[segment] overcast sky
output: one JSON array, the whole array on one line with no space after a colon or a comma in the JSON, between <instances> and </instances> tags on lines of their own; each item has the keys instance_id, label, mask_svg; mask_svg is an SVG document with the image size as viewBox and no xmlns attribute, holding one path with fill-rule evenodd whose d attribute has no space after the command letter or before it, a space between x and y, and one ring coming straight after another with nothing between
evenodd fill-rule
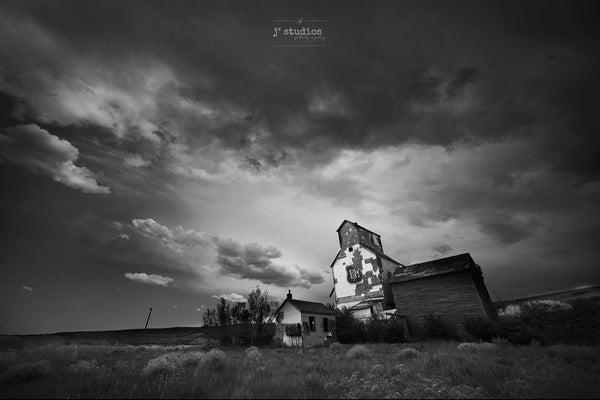
<instances>
[{"instance_id":1,"label":"overcast sky","mask_svg":"<svg viewBox=\"0 0 600 400\"><path fill-rule=\"evenodd\" d=\"M405 264L469 252L482 269L493 300L599 284L600 179L600 91L597 11L593 2L417 1L359 2L49 1L0 2L0 333L31 333L73 330L138 328L144 325L148 307L154 307L150 326L199 326L204 307L214 307L218 296L237 301L257 286L283 298L289 288L297 298L328 302L332 284L329 266L338 249L336 230L345 218L381 234L385 253ZM324 39L318 47L279 46L273 29L296 23L273 21L304 18L300 26L319 26Z\"/></svg>"}]
</instances>

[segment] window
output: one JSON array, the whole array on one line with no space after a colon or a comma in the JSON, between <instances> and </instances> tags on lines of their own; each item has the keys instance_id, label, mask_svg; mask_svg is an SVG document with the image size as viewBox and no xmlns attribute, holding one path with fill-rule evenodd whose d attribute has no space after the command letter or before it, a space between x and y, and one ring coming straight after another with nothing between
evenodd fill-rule
<instances>
[{"instance_id":1,"label":"window","mask_svg":"<svg viewBox=\"0 0 600 400\"><path fill-rule=\"evenodd\" d=\"M325 332L329 332L329 323L328 318L323 318L323 329Z\"/></svg>"},{"instance_id":2,"label":"window","mask_svg":"<svg viewBox=\"0 0 600 400\"><path fill-rule=\"evenodd\" d=\"M378 236L374 234L369 235L371 236L371 242L378 246L380 246L380 241Z\"/></svg>"},{"instance_id":3,"label":"window","mask_svg":"<svg viewBox=\"0 0 600 400\"><path fill-rule=\"evenodd\" d=\"M309 316L309 327L310 331L316 331L316 324L315 317L313 316Z\"/></svg>"},{"instance_id":4,"label":"window","mask_svg":"<svg viewBox=\"0 0 600 400\"><path fill-rule=\"evenodd\" d=\"M348 250L349 252L353 252L353 247L349 247Z\"/></svg>"}]
</instances>

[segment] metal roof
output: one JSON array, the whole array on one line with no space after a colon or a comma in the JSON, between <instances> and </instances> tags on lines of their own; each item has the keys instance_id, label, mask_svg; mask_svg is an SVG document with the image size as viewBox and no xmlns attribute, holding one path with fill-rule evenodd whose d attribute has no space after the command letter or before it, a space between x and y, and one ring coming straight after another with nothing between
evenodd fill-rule
<instances>
[{"instance_id":1,"label":"metal roof","mask_svg":"<svg viewBox=\"0 0 600 400\"><path fill-rule=\"evenodd\" d=\"M462 254L435 260L410 265L403 268L400 267L396 269L392 278L391 283L398 283L435 276L472 270L477 270L478 268L471 257L469 253Z\"/></svg>"}]
</instances>

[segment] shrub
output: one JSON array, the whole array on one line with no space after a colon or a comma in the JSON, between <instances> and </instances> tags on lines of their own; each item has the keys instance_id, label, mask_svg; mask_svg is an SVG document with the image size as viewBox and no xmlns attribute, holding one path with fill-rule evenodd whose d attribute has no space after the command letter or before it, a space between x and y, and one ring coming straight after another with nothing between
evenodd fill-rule
<instances>
[{"instance_id":1,"label":"shrub","mask_svg":"<svg viewBox=\"0 0 600 400\"><path fill-rule=\"evenodd\" d=\"M498 345L494 344L495 343L483 342L485 343L480 343L479 346L481 350L489 351L490 352L497 351L500 349Z\"/></svg>"},{"instance_id":2,"label":"shrub","mask_svg":"<svg viewBox=\"0 0 600 400\"><path fill-rule=\"evenodd\" d=\"M404 328L402 322L398 318L380 319L376 316L371 317L364 323L354 317L349 310L344 309L338 312L336 319L336 327L337 339L342 343L380 342L393 343L404 341Z\"/></svg>"},{"instance_id":3,"label":"shrub","mask_svg":"<svg viewBox=\"0 0 600 400\"><path fill-rule=\"evenodd\" d=\"M334 350L338 350L343 348L343 345L341 343L337 342L334 342L329 345L329 349Z\"/></svg>"},{"instance_id":4,"label":"shrub","mask_svg":"<svg viewBox=\"0 0 600 400\"><path fill-rule=\"evenodd\" d=\"M370 373L377 376L381 375L385 372L385 368L380 364L376 364L370 369L369 373Z\"/></svg>"},{"instance_id":5,"label":"shrub","mask_svg":"<svg viewBox=\"0 0 600 400\"><path fill-rule=\"evenodd\" d=\"M366 358L369 356L370 352L368 348L366 346L362 345L355 345L347 351L346 356L352 359L362 358Z\"/></svg>"},{"instance_id":6,"label":"shrub","mask_svg":"<svg viewBox=\"0 0 600 400\"><path fill-rule=\"evenodd\" d=\"M404 334L404 327L402 322L399 318L393 317L384 321L383 328L383 342L390 343L403 342L405 341Z\"/></svg>"},{"instance_id":7,"label":"shrub","mask_svg":"<svg viewBox=\"0 0 600 400\"><path fill-rule=\"evenodd\" d=\"M488 318L478 316L480 317L469 317L464 320L463 325L465 330L473 339L480 340L491 341L497 334L497 330L495 325L493 321Z\"/></svg>"},{"instance_id":8,"label":"shrub","mask_svg":"<svg viewBox=\"0 0 600 400\"><path fill-rule=\"evenodd\" d=\"M209 351L209 352L205 354L204 362L206 363L217 364L222 364L226 361L226 356L225 352L219 349L214 348Z\"/></svg>"},{"instance_id":9,"label":"shrub","mask_svg":"<svg viewBox=\"0 0 600 400\"><path fill-rule=\"evenodd\" d=\"M477 343L468 342L466 343L460 343L457 347L457 348L459 351L470 352L476 352L479 350L478 347Z\"/></svg>"},{"instance_id":10,"label":"shrub","mask_svg":"<svg viewBox=\"0 0 600 400\"><path fill-rule=\"evenodd\" d=\"M185 366L189 366L204 363L205 359L205 353L200 351L194 351L192 352L185 353L181 356L184 367Z\"/></svg>"},{"instance_id":11,"label":"shrub","mask_svg":"<svg viewBox=\"0 0 600 400\"><path fill-rule=\"evenodd\" d=\"M337 339L342 343L356 343L365 342L367 338L365 326L361 321L357 320L347 308L341 310L337 310L336 319L336 329Z\"/></svg>"},{"instance_id":12,"label":"shrub","mask_svg":"<svg viewBox=\"0 0 600 400\"><path fill-rule=\"evenodd\" d=\"M46 360L35 362L15 365L9 368L2 374L1 381L5 383L9 383L28 382L40 379L49 374L52 370L50 365Z\"/></svg>"},{"instance_id":13,"label":"shrub","mask_svg":"<svg viewBox=\"0 0 600 400\"><path fill-rule=\"evenodd\" d=\"M159 356L148 361L148 362L141 372L141 375L147 377L152 377L158 375L163 375L171 373L181 367L183 363L183 359L178 355L174 353L168 353Z\"/></svg>"},{"instance_id":14,"label":"shrub","mask_svg":"<svg viewBox=\"0 0 600 400\"><path fill-rule=\"evenodd\" d=\"M433 339L455 339L457 336L455 329L438 315L431 313L424 317L423 333L426 338Z\"/></svg>"},{"instance_id":15,"label":"shrub","mask_svg":"<svg viewBox=\"0 0 600 400\"><path fill-rule=\"evenodd\" d=\"M600 343L600 336L594 333L600 331L600 298L595 298L574 300L568 303L548 300L539 300L516 305L506 306L503 311L498 313L500 317L496 323L496 329L498 336L505 338L513 344L529 344L536 341L543 345L549 345L561 343L594 344Z\"/></svg>"},{"instance_id":16,"label":"shrub","mask_svg":"<svg viewBox=\"0 0 600 400\"><path fill-rule=\"evenodd\" d=\"M420 352L413 348L407 348L400 350L398 353L399 358L402 359L411 359L419 357L421 354Z\"/></svg>"},{"instance_id":17,"label":"shrub","mask_svg":"<svg viewBox=\"0 0 600 400\"><path fill-rule=\"evenodd\" d=\"M261 353L257 347L252 346L245 350L246 358L247 360L252 363L257 363L262 362L263 357Z\"/></svg>"},{"instance_id":18,"label":"shrub","mask_svg":"<svg viewBox=\"0 0 600 400\"><path fill-rule=\"evenodd\" d=\"M365 326L366 340L370 342L379 342L383 341L383 329L385 321L381 320L375 315L366 320Z\"/></svg>"}]
</instances>

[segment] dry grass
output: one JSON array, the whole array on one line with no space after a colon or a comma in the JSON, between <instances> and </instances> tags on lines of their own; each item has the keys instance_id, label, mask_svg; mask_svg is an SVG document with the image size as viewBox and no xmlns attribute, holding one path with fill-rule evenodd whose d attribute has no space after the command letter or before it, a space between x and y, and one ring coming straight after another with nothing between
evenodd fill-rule
<instances>
[{"instance_id":1,"label":"dry grass","mask_svg":"<svg viewBox=\"0 0 600 400\"><path fill-rule=\"evenodd\" d=\"M153 346L63 345L31 347L18 352L0 351L0 398L77 397L86 398L360 398L594 398L600 393L600 349L596 347L574 346L540 347L448 342L428 342L408 345L397 344L341 345L305 350L280 348L210 349L195 346Z\"/></svg>"}]
</instances>

